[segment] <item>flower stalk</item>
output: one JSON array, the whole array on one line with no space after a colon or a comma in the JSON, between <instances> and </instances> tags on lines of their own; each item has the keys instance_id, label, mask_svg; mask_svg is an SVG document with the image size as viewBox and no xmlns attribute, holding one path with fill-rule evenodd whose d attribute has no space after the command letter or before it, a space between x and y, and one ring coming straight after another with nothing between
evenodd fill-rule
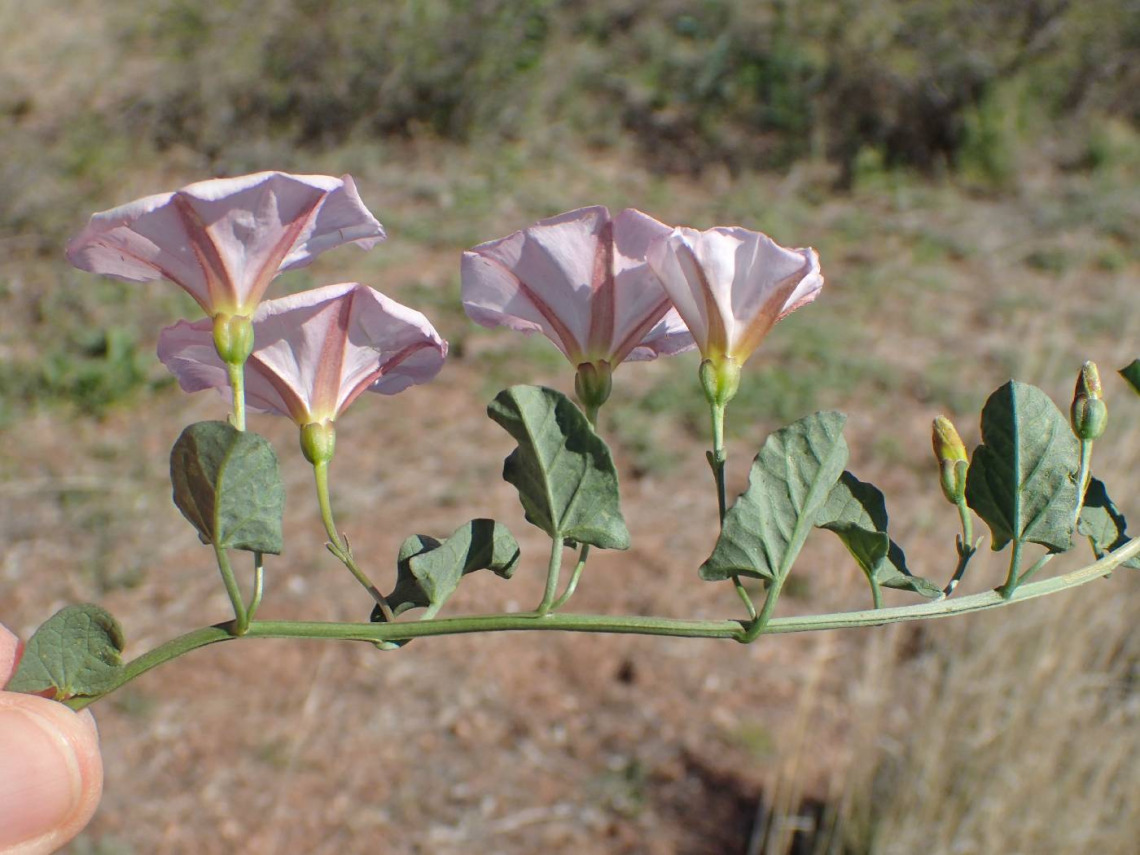
<instances>
[{"instance_id":1,"label":"flower stalk","mask_svg":"<svg viewBox=\"0 0 1140 855\"><path fill-rule=\"evenodd\" d=\"M334 520L331 505L328 480L329 460L313 461L313 466L320 513L329 541L325 544L331 554L341 561L354 577L375 601L386 621L393 622L395 617L385 597L356 562L346 538L339 533Z\"/></svg>"}]
</instances>

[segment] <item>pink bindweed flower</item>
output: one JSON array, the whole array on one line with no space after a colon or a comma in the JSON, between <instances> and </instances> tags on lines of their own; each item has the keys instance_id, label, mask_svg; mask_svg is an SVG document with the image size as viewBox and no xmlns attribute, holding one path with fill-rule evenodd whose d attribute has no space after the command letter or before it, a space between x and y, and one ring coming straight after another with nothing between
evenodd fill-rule
<instances>
[{"instance_id":1,"label":"pink bindweed flower","mask_svg":"<svg viewBox=\"0 0 1140 855\"><path fill-rule=\"evenodd\" d=\"M605 206L583 208L550 218L498 240L481 244L463 254L461 271L463 304L469 318L486 327L501 325L528 333L543 332L574 365L608 363L607 370L626 360L645 360L690 349L694 344L659 281L645 262L645 251L653 239L670 234L669 227L634 209L626 209L612 219Z\"/></svg>"},{"instance_id":2,"label":"pink bindweed flower","mask_svg":"<svg viewBox=\"0 0 1140 855\"><path fill-rule=\"evenodd\" d=\"M727 358L742 366L778 320L817 297L823 285L817 253L811 249L784 249L764 234L736 227L723 227L702 231L680 227L648 247L648 263L660 279L678 311L691 332L704 358L717 363Z\"/></svg>"},{"instance_id":3,"label":"pink bindweed flower","mask_svg":"<svg viewBox=\"0 0 1140 855\"><path fill-rule=\"evenodd\" d=\"M428 382L440 371L448 347L424 315L390 299L371 288L353 282L324 287L262 303L252 317L256 345L245 364L246 401L251 408L291 418L300 426L333 422L364 391L395 394L412 385ZM182 321L162 331L158 345L159 358L177 378L182 388L190 392L211 388L230 392L228 369L215 350L212 321L205 319L193 323Z\"/></svg>"},{"instance_id":4,"label":"pink bindweed flower","mask_svg":"<svg viewBox=\"0 0 1140 855\"><path fill-rule=\"evenodd\" d=\"M170 280L188 292L210 316L252 314L272 279L285 270L305 266L322 251L350 242L367 250L386 237L383 228L362 203L352 178L265 172L241 177L201 181L172 193L151 196L92 216L86 228L67 245L67 257L77 268L130 281Z\"/></svg>"}]
</instances>

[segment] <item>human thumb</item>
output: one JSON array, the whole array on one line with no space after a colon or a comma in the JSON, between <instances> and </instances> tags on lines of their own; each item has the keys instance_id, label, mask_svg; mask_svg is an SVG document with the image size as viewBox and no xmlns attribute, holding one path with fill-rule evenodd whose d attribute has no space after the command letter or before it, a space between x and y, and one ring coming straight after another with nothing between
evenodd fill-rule
<instances>
[{"instance_id":1,"label":"human thumb","mask_svg":"<svg viewBox=\"0 0 1140 855\"><path fill-rule=\"evenodd\" d=\"M103 774L95 722L88 711L77 714L60 703L36 696L0 691L0 855L39 855L56 851L74 837L91 819L101 795ZM6 682L15 666L19 640L0 624L0 683Z\"/></svg>"}]
</instances>

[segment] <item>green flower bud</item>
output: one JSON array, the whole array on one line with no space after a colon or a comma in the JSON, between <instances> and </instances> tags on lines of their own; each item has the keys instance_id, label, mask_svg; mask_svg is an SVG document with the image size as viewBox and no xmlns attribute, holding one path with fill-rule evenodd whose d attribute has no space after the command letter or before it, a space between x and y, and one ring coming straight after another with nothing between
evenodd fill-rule
<instances>
[{"instance_id":1,"label":"green flower bud","mask_svg":"<svg viewBox=\"0 0 1140 855\"><path fill-rule=\"evenodd\" d=\"M328 463L333 457L335 449L335 426L330 420L322 422L305 424L300 430L300 445L306 460L315 466L319 464Z\"/></svg>"},{"instance_id":2,"label":"green flower bud","mask_svg":"<svg viewBox=\"0 0 1140 855\"><path fill-rule=\"evenodd\" d=\"M741 372L741 364L731 357L721 357L716 360L706 359L699 365L699 376L701 385L711 405L724 408L738 392Z\"/></svg>"},{"instance_id":3,"label":"green flower bud","mask_svg":"<svg viewBox=\"0 0 1140 855\"><path fill-rule=\"evenodd\" d=\"M219 313L213 319L213 334L215 346L220 357L227 365L236 366L244 364L254 347L254 330L250 318Z\"/></svg>"},{"instance_id":4,"label":"green flower bud","mask_svg":"<svg viewBox=\"0 0 1140 855\"><path fill-rule=\"evenodd\" d=\"M952 422L944 416L939 416L933 421L932 442L934 453L939 465L941 489L949 502L956 505L964 499L968 461L966 449Z\"/></svg>"},{"instance_id":5,"label":"green flower bud","mask_svg":"<svg viewBox=\"0 0 1140 855\"><path fill-rule=\"evenodd\" d=\"M1070 412L1072 428L1078 439L1089 441L1098 439L1104 432L1107 421L1107 407L1104 401L1098 370L1094 362L1089 361L1084 364L1078 376Z\"/></svg>"},{"instance_id":6,"label":"green flower bud","mask_svg":"<svg viewBox=\"0 0 1140 855\"><path fill-rule=\"evenodd\" d=\"M612 390L612 369L608 361L600 361L583 363L578 366L575 378L575 393L585 409L589 412L596 412L608 399Z\"/></svg>"}]
</instances>

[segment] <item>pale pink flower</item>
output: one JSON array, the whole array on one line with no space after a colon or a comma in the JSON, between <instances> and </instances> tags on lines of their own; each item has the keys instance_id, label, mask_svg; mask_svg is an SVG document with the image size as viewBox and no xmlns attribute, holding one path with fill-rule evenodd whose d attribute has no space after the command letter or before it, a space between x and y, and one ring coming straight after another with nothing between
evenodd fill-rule
<instances>
[{"instance_id":1,"label":"pale pink flower","mask_svg":"<svg viewBox=\"0 0 1140 855\"><path fill-rule=\"evenodd\" d=\"M130 281L170 280L188 292L208 314L251 315L272 279L282 271L304 266L322 251L350 242L368 250L386 236L381 225L365 207L351 178L265 172L235 178L204 180L172 193L151 196L92 216L86 228L67 245L67 258L78 268Z\"/></svg>"},{"instance_id":2,"label":"pale pink flower","mask_svg":"<svg viewBox=\"0 0 1140 855\"><path fill-rule=\"evenodd\" d=\"M393 395L412 385L430 381L439 372L448 348L425 316L361 284L347 283L324 287L261 303L252 318L256 346L245 364L246 402L251 408L288 417L300 425L334 421L364 391ZM205 319L192 323L182 321L162 331L158 345L159 358L177 378L182 388L190 392L211 388L230 394L228 370L215 350L211 320Z\"/></svg>"},{"instance_id":3,"label":"pale pink flower","mask_svg":"<svg viewBox=\"0 0 1140 855\"><path fill-rule=\"evenodd\" d=\"M637 210L627 209L611 219L608 209L598 206L576 210L544 220L504 238L479 245L463 254L461 271L463 305L470 319L486 327L503 326L529 333L542 331L567 357L573 365L605 361L612 367L625 360L646 360L692 348L692 341L657 278L645 263L645 252L651 241L670 232L670 228Z\"/></svg>"},{"instance_id":4,"label":"pale pink flower","mask_svg":"<svg viewBox=\"0 0 1140 855\"><path fill-rule=\"evenodd\" d=\"M823 285L817 253L811 249L784 249L764 234L736 227L720 227L701 232L690 228L675 228L670 235L658 239L648 248L648 264L657 274L706 359L730 358L743 365L777 321L816 298Z\"/></svg>"}]
</instances>

